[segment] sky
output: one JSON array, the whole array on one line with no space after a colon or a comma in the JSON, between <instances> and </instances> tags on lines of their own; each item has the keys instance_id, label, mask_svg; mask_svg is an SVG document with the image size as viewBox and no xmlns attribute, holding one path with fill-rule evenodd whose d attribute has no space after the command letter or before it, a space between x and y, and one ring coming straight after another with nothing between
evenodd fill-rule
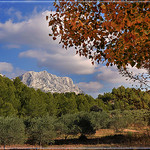
<instances>
[{"instance_id":1,"label":"sky","mask_svg":"<svg viewBox=\"0 0 150 150\"><path fill-rule=\"evenodd\" d=\"M45 70L50 73L62 77L66 76L71 78L76 85L87 94L88 94L96 98L98 94L102 94L106 92L111 92L114 87L117 88L122 85L126 87L132 87L132 82L127 81L125 77L122 77L115 66L107 67L103 64L97 64L93 65L89 59L76 55L74 48L66 50L62 48L62 45L58 44L59 40L54 40L48 35L52 32L48 26L48 21L46 21L46 16L50 14L51 11L55 11L55 8L53 6L53 2L43 2L36 0L37 1L22 0L18 1L6 0L4 1L0 0L0 72L10 78L14 78L28 71L32 71L39 72ZM142 73L147 71L142 69L131 68L132 71L136 73Z\"/></svg>"}]
</instances>

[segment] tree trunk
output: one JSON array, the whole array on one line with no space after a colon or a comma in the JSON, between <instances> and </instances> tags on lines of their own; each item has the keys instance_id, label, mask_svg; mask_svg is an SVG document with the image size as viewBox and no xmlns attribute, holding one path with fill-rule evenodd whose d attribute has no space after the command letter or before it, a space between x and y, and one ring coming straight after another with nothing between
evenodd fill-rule
<instances>
[{"instance_id":1,"label":"tree trunk","mask_svg":"<svg viewBox=\"0 0 150 150\"><path fill-rule=\"evenodd\" d=\"M4 145L4 150L5 150L5 143Z\"/></svg>"}]
</instances>

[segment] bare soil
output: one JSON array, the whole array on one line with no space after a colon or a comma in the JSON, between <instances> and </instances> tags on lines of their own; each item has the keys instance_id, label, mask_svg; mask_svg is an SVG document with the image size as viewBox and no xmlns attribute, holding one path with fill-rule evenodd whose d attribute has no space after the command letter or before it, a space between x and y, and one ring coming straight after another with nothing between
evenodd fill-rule
<instances>
[{"instance_id":1,"label":"bare soil","mask_svg":"<svg viewBox=\"0 0 150 150\"><path fill-rule=\"evenodd\" d=\"M124 129L122 133L115 133L114 130L110 129L103 129L96 131L95 135L93 135L87 136L87 139L85 140L79 140L79 136L74 136L76 137L71 136L67 139L66 140L61 138L62 139L59 138L55 140L55 144L47 146L48 147L43 146L48 150L49 149L60 149L58 150L65 149L82 149L80 148L87 149L99 148L108 147L146 147L150 149L150 126L149 128L145 127L141 128L143 129L135 128ZM23 149L31 149L29 150L36 149L42 149L42 147L40 147L37 145L29 145L25 144L23 145L14 145L6 146L7 149L11 148L12 149L18 149L16 150ZM0 146L0 149L3 149L3 146Z\"/></svg>"}]
</instances>

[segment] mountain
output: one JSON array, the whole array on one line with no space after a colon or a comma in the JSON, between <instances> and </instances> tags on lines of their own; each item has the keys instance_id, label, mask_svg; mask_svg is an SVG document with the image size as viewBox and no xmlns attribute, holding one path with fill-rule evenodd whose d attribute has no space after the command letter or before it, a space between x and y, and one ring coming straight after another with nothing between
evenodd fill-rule
<instances>
[{"instance_id":1,"label":"mountain","mask_svg":"<svg viewBox=\"0 0 150 150\"><path fill-rule=\"evenodd\" d=\"M31 71L30 71L20 76L19 77L23 83L27 85L29 87L31 87L35 89L40 89L45 92L49 92L54 93L54 92L61 93L71 92L75 92L76 94L83 93L75 84L74 86L72 79L68 77L58 77L55 75L51 74L46 71L37 72Z\"/></svg>"},{"instance_id":2,"label":"mountain","mask_svg":"<svg viewBox=\"0 0 150 150\"><path fill-rule=\"evenodd\" d=\"M4 77L4 75L0 73L0 76Z\"/></svg>"}]
</instances>

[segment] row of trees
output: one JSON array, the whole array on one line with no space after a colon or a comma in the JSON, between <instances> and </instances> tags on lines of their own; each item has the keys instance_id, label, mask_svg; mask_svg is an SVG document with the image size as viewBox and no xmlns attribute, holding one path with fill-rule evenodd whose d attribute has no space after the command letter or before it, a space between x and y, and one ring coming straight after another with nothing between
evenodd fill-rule
<instances>
[{"instance_id":1,"label":"row of trees","mask_svg":"<svg viewBox=\"0 0 150 150\"><path fill-rule=\"evenodd\" d=\"M88 135L95 134L96 130L104 128L109 128L113 129L117 132L120 132L125 128L132 125L140 126L142 127L150 124L150 111L146 110L128 110L124 111L114 110L116 111L104 112L106 111L100 112L80 112L75 114L71 114L63 115L59 118L47 116L31 118L31 117L22 118L12 117L0 117L0 144L6 146L4 145L17 144L23 144L23 143L43 145L53 144L54 140L58 137L64 137L65 139L69 136L74 135L79 135L81 140L85 140L84 138Z\"/></svg>"},{"instance_id":2,"label":"row of trees","mask_svg":"<svg viewBox=\"0 0 150 150\"><path fill-rule=\"evenodd\" d=\"M149 109L150 107L150 94L147 92L142 91L130 88L125 88L122 86L116 89L114 88L111 93L104 93L104 95L100 95L95 99L89 95L85 94L87 95L81 94L77 95L74 93L45 93L40 90L35 91L37 90L28 87L21 82L19 78L14 79L13 81L8 78L0 76L0 116L9 116L14 115L24 117L28 116L33 117L41 117L45 115L51 116L55 116L59 117L66 114L72 114L83 111L87 112L92 111L110 110L119 109L123 110L130 109L128 110L137 109Z\"/></svg>"}]
</instances>

